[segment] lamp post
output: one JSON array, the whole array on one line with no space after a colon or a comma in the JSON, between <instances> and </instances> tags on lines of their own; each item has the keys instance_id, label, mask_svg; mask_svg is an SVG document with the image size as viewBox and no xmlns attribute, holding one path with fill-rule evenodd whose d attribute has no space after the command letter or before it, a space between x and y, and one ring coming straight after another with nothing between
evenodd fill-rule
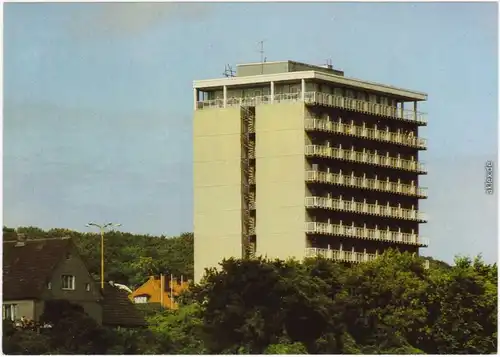
<instances>
[{"instance_id":1,"label":"lamp post","mask_svg":"<svg viewBox=\"0 0 500 357\"><path fill-rule=\"evenodd\" d=\"M104 289L104 234L106 229L110 227L118 227L122 225L120 224L108 223L101 225L91 222L90 222L85 226L89 227L93 226L98 228L100 230L101 238L101 289Z\"/></svg>"}]
</instances>

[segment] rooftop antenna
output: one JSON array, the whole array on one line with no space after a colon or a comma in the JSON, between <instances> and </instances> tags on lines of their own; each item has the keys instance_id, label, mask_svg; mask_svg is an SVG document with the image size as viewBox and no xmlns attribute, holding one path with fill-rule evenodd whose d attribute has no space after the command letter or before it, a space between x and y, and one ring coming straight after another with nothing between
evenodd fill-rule
<instances>
[{"instance_id":1,"label":"rooftop antenna","mask_svg":"<svg viewBox=\"0 0 500 357\"><path fill-rule=\"evenodd\" d=\"M327 59L326 62L325 67L329 69L333 69L332 61L331 59Z\"/></svg>"},{"instance_id":2,"label":"rooftop antenna","mask_svg":"<svg viewBox=\"0 0 500 357\"><path fill-rule=\"evenodd\" d=\"M259 40L260 47L260 51L259 49L261 60L261 74L264 74L264 64L268 58L264 57L264 42L267 40L261 40L260 42Z\"/></svg>"},{"instance_id":3,"label":"rooftop antenna","mask_svg":"<svg viewBox=\"0 0 500 357\"><path fill-rule=\"evenodd\" d=\"M231 65L227 64L226 66L225 64L225 69L223 73L223 74L226 78L231 77L235 77L235 71L233 70Z\"/></svg>"}]
</instances>

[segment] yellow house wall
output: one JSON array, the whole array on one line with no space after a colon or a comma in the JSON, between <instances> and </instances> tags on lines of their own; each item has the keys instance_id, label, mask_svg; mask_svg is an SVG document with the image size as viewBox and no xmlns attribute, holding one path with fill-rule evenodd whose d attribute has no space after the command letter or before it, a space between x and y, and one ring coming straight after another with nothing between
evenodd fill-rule
<instances>
[{"instance_id":1,"label":"yellow house wall","mask_svg":"<svg viewBox=\"0 0 500 357\"><path fill-rule=\"evenodd\" d=\"M304 172L305 168L304 149L304 103L281 103L272 105L260 105L256 109L256 215L257 255L283 259L294 257L301 260L304 256L306 243L304 230L305 214L304 200L305 194L305 187Z\"/></svg>"},{"instance_id":2,"label":"yellow house wall","mask_svg":"<svg viewBox=\"0 0 500 357\"><path fill-rule=\"evenodd\" d=\"M193 128L194 158L194 256L195 263L194 281L198 283L204 274L205 268L218 267L219 262L228 257L241 258L242 251L241 240L241 123L239 108L229 108L225 109L212 109L195 111Z\"/></svg>"}]
</instances>

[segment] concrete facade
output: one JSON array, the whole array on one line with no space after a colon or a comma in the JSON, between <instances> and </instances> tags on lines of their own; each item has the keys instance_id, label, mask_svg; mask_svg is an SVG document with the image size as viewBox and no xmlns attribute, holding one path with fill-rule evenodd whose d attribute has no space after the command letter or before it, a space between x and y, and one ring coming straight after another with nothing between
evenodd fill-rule
<instances>
[{"instance_id":1,"label":"concrete facade","mask_svg":"<svg viewBox=\"0 0 500 357\"><path fill-rule=\"evenodd\" d=\"M419 236L419 223L425 222L425 216L418 209L419 199L426 197L425 188L419 187L417 178L426 171L418 160L418 151L426 149L426 140L418 137L418 127L426 124L425 114L418 111L418 102L428 99L425 93L345 77L342 71L290 61L239 65L237 77L194 81L194 196L195 282L199 282L206 268L216 267L223 258L251 258L257 256L285 259L293 257L297 259L318 255L349 262L369 261L390 247L418 254L419 247L426 246L428 241Z\"/></svg>"},{"instance_id":2,"label":"concrete facade","mask_svg":"<svg viewBox=\"0 0 500 357\"><path fill-rule=\"evenodd\" d=\"M274 105L260 105L256 107L255 137L256 197L256 235L259 239L256 245L256 254L260 256L277 257L289 257L302 258L306 245L304 229L305 215L304 205L305 189L304 178L300 173L304 171L304 105L300 103L283 103Z\"/></svg>"},{"instance_id":3,"label":"concrete facade","mask_svg":"<svg viewBox=\"0 0 500 357\"><path fill-rule=\"evenodd\" d=\"M194 198L194 223L197 234L194 255L196 263L195 270L195 276L202 277L205 267L216 267L223 258L232 256L241 257L241 167L240 134L241 128L239 107L213 111L196 111L194 119Z\"/></svg>"}]
</instances>

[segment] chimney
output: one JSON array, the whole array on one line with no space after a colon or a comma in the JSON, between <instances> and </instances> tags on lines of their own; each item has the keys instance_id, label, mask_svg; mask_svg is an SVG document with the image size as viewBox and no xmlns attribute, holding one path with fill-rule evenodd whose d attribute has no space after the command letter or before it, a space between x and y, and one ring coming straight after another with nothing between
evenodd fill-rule
<instances>
[{"instance_id":1,"label":"chimney","mask_svg":"<svg viewBox=\"0 0 500 357\"><path fill-rule=\"evenodd\" d=\"M15 247L20 247L25 246L26 239L26 235L23 233L17 233L17 244L16 242Z\"/></svg>"}]
</instances>

